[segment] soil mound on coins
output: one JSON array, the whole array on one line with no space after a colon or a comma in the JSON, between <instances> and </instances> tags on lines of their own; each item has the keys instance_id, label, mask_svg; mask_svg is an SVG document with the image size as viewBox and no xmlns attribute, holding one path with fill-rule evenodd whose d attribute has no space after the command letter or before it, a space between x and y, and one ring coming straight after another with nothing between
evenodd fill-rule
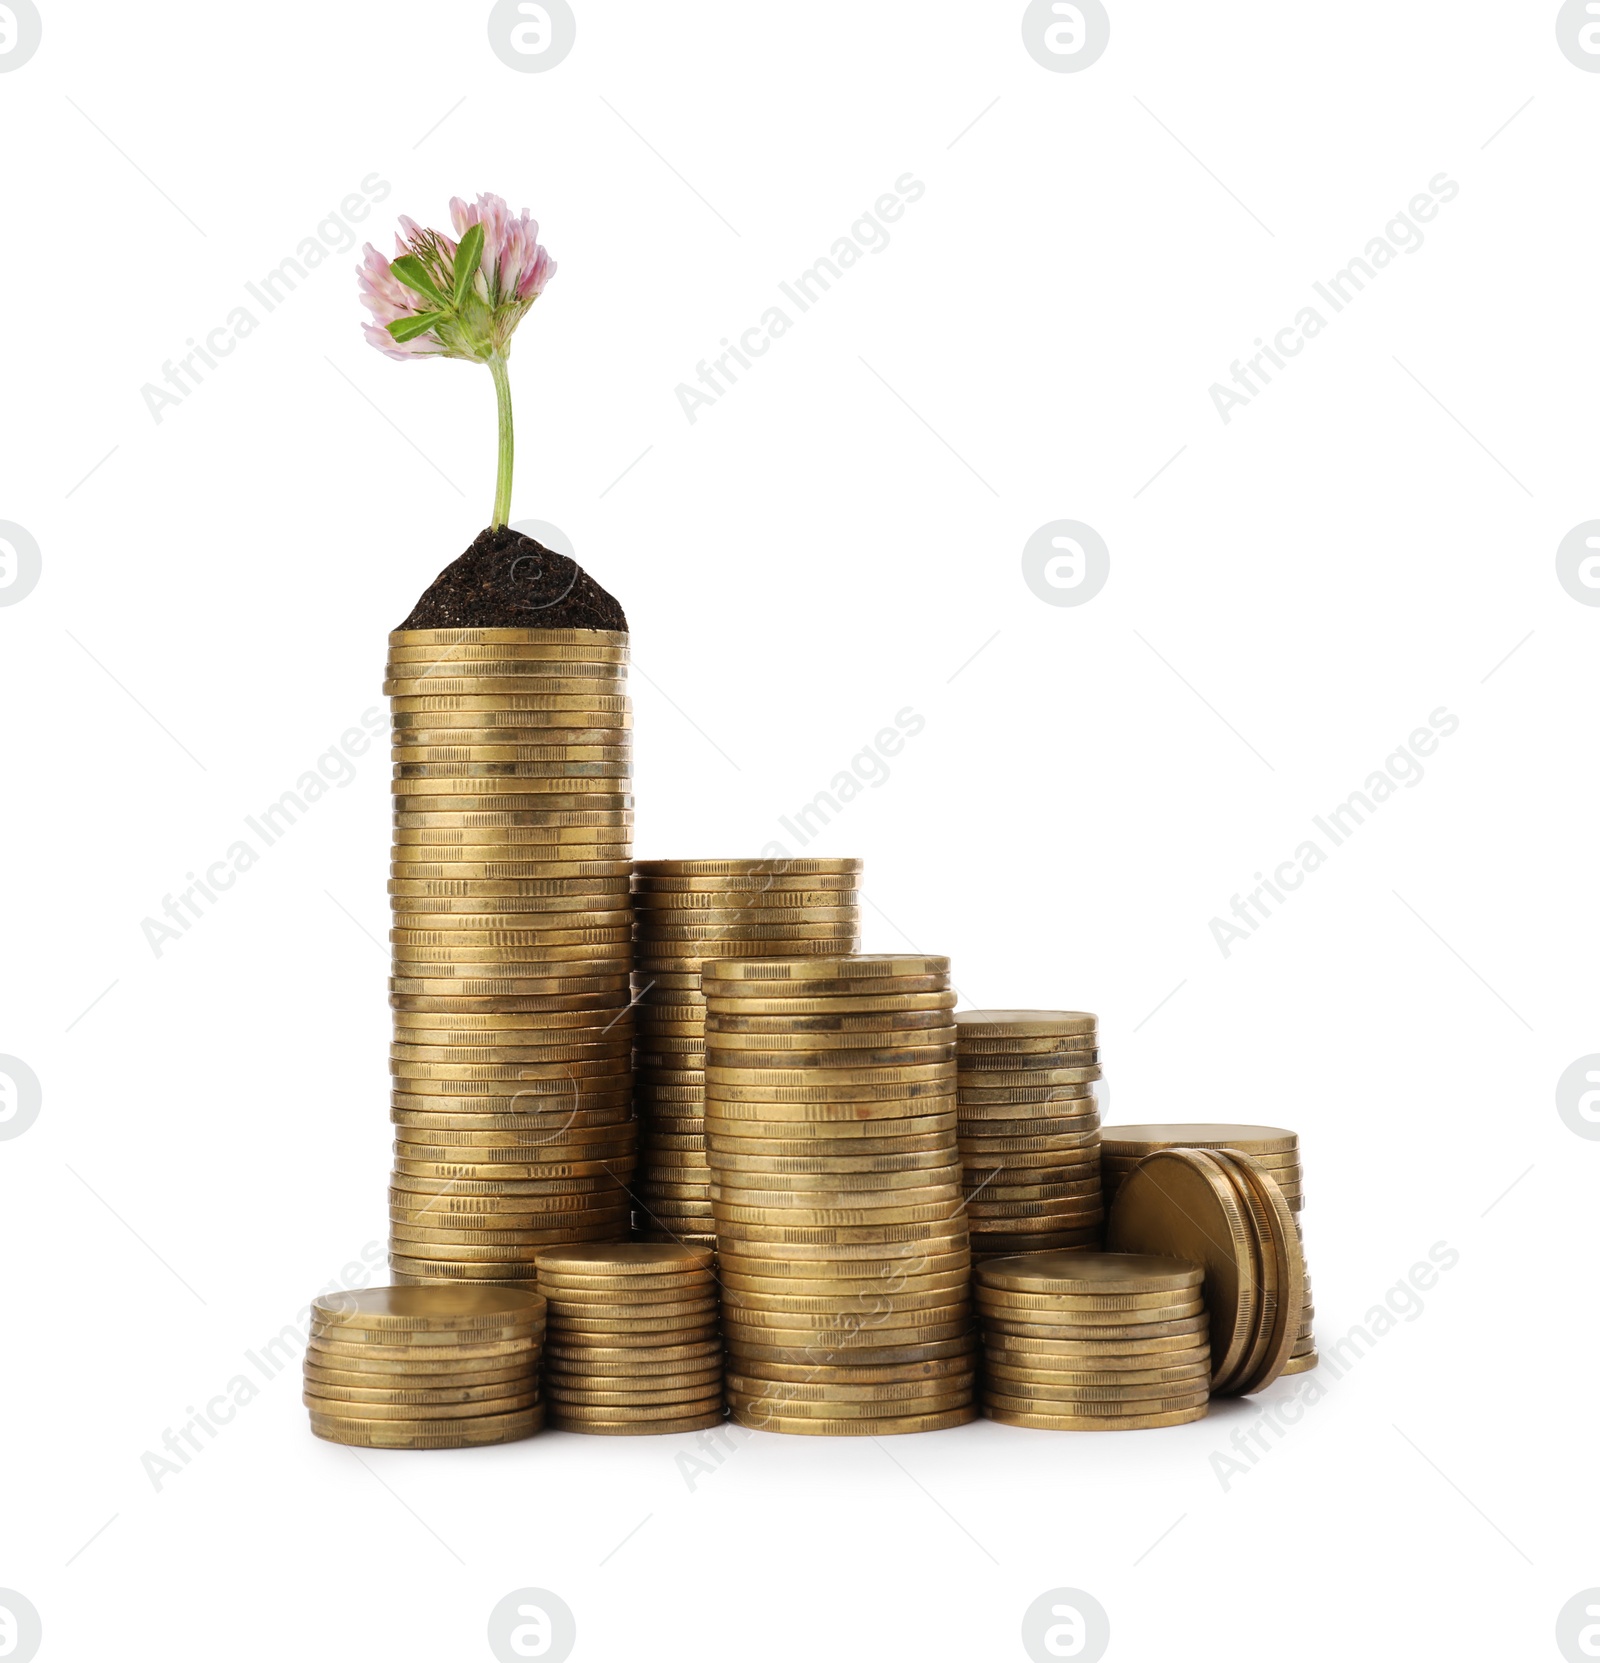
<instances>
[{"instance_id":1,"label":"soil mound on coins","mask_svg":"<svg viewBox=\"0 0 1600 1663\"><path fill-rule=\"evenodd\" d=\"M505 526L483 530L469 547L438 575L399 628L405 630L452 628L534 628L627 631L628 625L622 606L576 562Z\"/></svg>"}]
</instances>

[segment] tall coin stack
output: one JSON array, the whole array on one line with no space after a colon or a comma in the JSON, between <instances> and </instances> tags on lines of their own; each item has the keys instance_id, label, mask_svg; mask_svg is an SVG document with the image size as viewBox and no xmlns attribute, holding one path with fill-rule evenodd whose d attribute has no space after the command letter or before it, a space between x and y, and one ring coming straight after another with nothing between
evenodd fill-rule
<instances>
[{"instance_id":1,"label":"tall coin stack","mask_svg":"<svg viewBox=\"0 0 1600 1663\"><path fill-rule=\"evenodd\" d=\"M1128 1430L1177 1425L1203 1418L1209 1407L1210 1355L1199 1267L1173 1258L1076 1250L989 1260L975 1271L976 1297L983 1326L985 1414L1006 1424L1054 1430Z\"/></svg>"},{"instance_id":2,"label":"tall coin stack","mask_svg":"<svg viewBox=\"0 0 1600 1663\"><path fill-rule=\"evenodd\" d=\"M631 1108L631 716L626 690L628 635L597 630L472 628L393 632L385 690L392 703L395 808L391 1002L395 1009L393 1120L397 1128L391 1198L391 1261L397 1281L534 1282L538 1249L560 1242L626 1239L636 1134Z\"/></svg>"},{"instance_id":3,"label":"tall coin stack","mask_svg":"<svg viewBox=\"0 0 1600 1663\"><path fill-rule=\"evenodd\" d=\"M1101 1191L1099 1120L1093 1082L1100 1078L1096 1016L1086 1012L997 1010L957 1012L959 1103L958 1132L975 1263L993 1256L1099 1245L1104 1214Z\"/></svg>"},{"instance_id":4,"label":"tall coin stack","mask_svg":"<svg viewBox=\"0 0 1600 1663\"><path fill-rule=\"evenodd\" d=\"M545 1358L550 1425L564 1430L619 1435L693 1431L717 1425L724 1419L722 1346L718 1333L717 1298L712 1249L672 1244L628 1243L546 1249L538 1257L539 1284L549 1306L549 1340Z\"/></svg>"},{"instance_id":5,"label":"tall coin stack","mask_svg":"<svg viewBox=\"0 0 1600 1663\"><path fill-rule=\"evenodd\" d=\"M706 965L706 1123L733 1418L744 1426L809 1435L876 1435L951 1427L973 1419L975 1346L969 1293L970 1253L955 1127L955 1034L947 958L891 954L820 959L720 960Z\"/></svg>"},{"instance_id":6,"label":"tall coin stack","mask_svg":"<svg viewBox=\"0 0 1600 1663\"><path fill-rule=\"evenodd\" d=\"M1232 1150L1243 1153L1272 1176L1292 1213L1303 1245L1304 1182L1297 1133L1283 1128L1221 1123L1127 1125L1105 1128L1102 1134L1102 1168L1108 1206L1122 1180L1142 1158L1156 1150L1180 1147ZM1313 1326L1312 1293L1308 1268L1304 1273L1302 1315L1291 1357L1282 1372L1288 1374L1306 1373L1318 1365Z\"/></svg>"},{"instance_id":7,"label":"tall coin stack","mask_svg":"<svg viewBox=\"0 0 1600 1663\"><path fill-rule=\"evenodd\" d=\"M543 1425L538 1364L547 1308L542 1297L518 1289L447 1286L403 1286L344 1292L315 1299L304 1365L304 1394L314 1433L330 1441L373 1448L445 1448L502 1443L525 1437Z\"/></svg>"},{"instance_id":8,"label":"tall coin stack","mask_svg":"<svg viewBox=\"0 0 1600 1663\"><path fill-rule=\"evenodd\" d=\"M700 989L700 965L711 959L739 957L791 957L854 952L859 944L859 859L800 859L770 860L657 860L636 863L634 885L636 916L636 1102L641 1124L640 1162L635 1188L637 1233L648 1241L714 1242L704 1124L705 1001Z\"/></svg>"}]
</instances>

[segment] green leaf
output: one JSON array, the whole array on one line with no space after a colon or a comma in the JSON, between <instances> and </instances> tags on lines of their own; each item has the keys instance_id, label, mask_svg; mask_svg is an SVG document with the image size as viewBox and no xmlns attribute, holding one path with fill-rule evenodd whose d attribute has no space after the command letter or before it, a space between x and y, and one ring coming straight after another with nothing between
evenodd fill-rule
<instances>
[{"instance_id":1,"label":"green leaf","mask_svg":"<svg viewBox=\"0 0 1600 1663\"><path fill-rule=\"evenodd\" d=\"M415 255L404 255L391 261L391 269L395 276L409 288L440 306L448 306L449 298L439 290L424 264Z\"/></svg>"},{"instance_id":2,"label":"green leaf","mask_svg":"<svg viewBox=\"0 0 1600 1663\"><path fill-rule=\"evenodd\" d=\"M398 343L405 343L427 332L445 320L444 314L433 312L397 319L386 326L389 332Z\"/></svg>"},{"instance_id":3,"label":"green leaf","mask_svg":"<svg viewBox=\"0 0 1600 1663\"><path fill-rule=\"evenodd\" d=\"M454 304L459 308L469 292L480 265L485 233L481 224L473 224L463 236L457 250L454 271Z\"/></svg>"}]
</instances>

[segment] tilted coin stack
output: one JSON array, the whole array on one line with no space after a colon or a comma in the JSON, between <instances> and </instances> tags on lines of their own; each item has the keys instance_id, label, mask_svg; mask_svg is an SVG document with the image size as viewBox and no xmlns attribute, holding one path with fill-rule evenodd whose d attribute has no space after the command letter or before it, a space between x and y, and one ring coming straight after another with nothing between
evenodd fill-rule
<instances>
[{"instance_id":1,"label":"tilted coin stack","mask_svg":"<svg viewBox=\"0 0 1600 1663\"><path fill-rule=\"evenodd\" d=\"M956 1016L959 1094L958 1131L974 1263L995 1256L1099 1245L1103 1220L1098 1115L1093 1083L1100 1075L1096 1016L1086 1012L1030 1010L957 1011Z\"/></svg>"},{"instance_id":2,"label":"tilted coin stack","mask_svg":"<svg viewBox=\"0 0 1600 1663\"><path fill-rule=\"evenodd\" d=\"M1107 1218L1107 1246L1114 1251L1159 1254L1200 1266L1210 1334L1213 1394L1246 1395L1262 1390L1285 1371L1301 1331L1306 1269L1294 1218L1272 1174L1252 1157L1234 1150L1177 1147L1157 1150L1143 1157L1120 1181Z\"/></svg>"},{"instance_id":3,"label":"tilted coin stack","mask_svg":"<svg viewBox=\"0 0 1600 1663\"><path fill-rule=\"evenodd\" d=\"M1180 1147L1231 1150L1247 1155L1272 1176L1292 1213L1303 1245L1304 1182L1297 1134L1285 1128L1225 1123L1126 1124L1102 1130L1102 1173L1108 1206L1122 1179L1142 1158L1158 1149ZM1306 1372L1317 1367L1311 1287L1308 1268L1303 1276L1303 1304L1301 1320L1291 1357L1283 1371L1286 1375Z\"/></svg>"},{"instance_id":4,"label":"tilted coin stack","mask_svg":"<svg viewBox=\"0 0 1600 1663\"><path fill-rule=\"evenodd\" d=\"M970 1253L955 1126L955 1036L947 958L892 954L785 960L719 959L701 972L706 999L706 1124L733 1419L746 1427L820 1435L874 1435L944 1428L974 1419L974 1337L969 1293Z\"/></svg>"},{"instance_id":5,"label":"tilted coin stack","mask_svg":"<svg viewBox=\"0 0 1600 1663\"><path fill-rule=\"evenodd\" d=\"M724 1418L722 1346L718 1330L717 1293L711 1248L672 1244L630 1243L545 1249L538 1257L539 1283L549 1305L549 1335L545 1361L550 1425L562 1430L619 1435L693 1431L720 1424Z\"/></svg>"},{"instance_id":6,"label":"tilted coin stack","mask_svg":"<svg viewBox=\"0 0 1600 1663\"><path fill-rule=\"evenodd\" d=\"M700 986L701 964L719 958L829 956L854 952L859 944L859 859L781 859L639 861L633 870L636 919L635 1095L641 1138L636 1190L636 1232L645 1240L714 1242L704 1124L705 1002Z\"/></svg>"},{"instance_id":7,"label":"tilted coin stack","mask_svg":"<svg viewBox=\"0 0 1600 1663\"><path fill-rule=\"evenodd\" d=\"M984 1338L983 1399L985 1415L1007 1424L1053 1430L1132 1430L1177 1425L1203 1418L1209 1406L1210 1357L1200 1268L1173 1258L1070 1249L988 1260L974 1271L975 1294Z\"/></svg>"},{"instance_id":8,"label":"tilted coin stack","mask_svg":"<svg viewBox=\"0 0 1600 1663\"><path fill-rule=\"evenodd\" d=\"M627 633L581 629L475 628L394 632L385 689L392 701L395 819L392 873L395 1161L391 1202L391 1264L399 1282L478 1281L534 1285L536 1252L556 1242L626 1239L636 1134L631 1107L631 714L626 691Z\"/></svg>"},{"instance_id":9,"label":"tilted coin stack","mask_svg":"<svg viewBox=\"0 0 1600 1663\"><path fill-rule=\"evenodd\" d=\"M331 1441L370 1448L426 1449L502 1443L528 1436L543 1424L539 1371L546 1302L538 1295L517 1289L463 1286L398 1286L324 1295L313 1302L311 1331L304 1359L304 1394L314 1434Z\"/></svg>"}]
</instances>

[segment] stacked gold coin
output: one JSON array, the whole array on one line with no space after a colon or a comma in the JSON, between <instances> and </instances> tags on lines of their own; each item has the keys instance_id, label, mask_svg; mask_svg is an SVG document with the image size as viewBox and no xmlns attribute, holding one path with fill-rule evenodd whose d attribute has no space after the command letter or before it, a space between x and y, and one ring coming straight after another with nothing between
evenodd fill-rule
<instances>
[{"instance_id":1,"label":"stacked gold coin","mask_svg":"<svg viewBox=\"0 0 1600 1663\"><path fill-rule=\"evenodd\" d=\"M1212 1392L1239 1396L1259 1391L1281 1375L1291 1358L1302 1328L1305 1266L1295 1219L1269 1170L1248 1155L1232 1150L1180 1147L1156 1150L1140 1160L1119 1185L1107 1219L1107 1246L1116 1251L1164 1255L1201 1267L1212 1355Z\"/></svg>"},{"instance_id":2,"label":"stacked gold coin","mask_svg":"<svg viewBox=\"0 0 1600 1663\"><path fill-rule=\"evenodd\" d=\"M858 945L860 860L853 859L648 860L635 864L636 952L636 1101L642 1137L636 1190L636 1232L647 1240L714 1241L704 1124L705 1004L699 981L701 964L716 958L830 955L853 952Z\"/></svg>"},{"instance_id":3,"label":"stacked gold coin","mask_svg":"<svg viewBox=\"0 0 1600 1663\"><path fill-rule=\"evenodd\" d=\"M525 1437L543 1425L539 1370L546 1302L536 1294L509 1288L444 1286L396 1286L321 1296L313 1302L311 1332L304 1362L304 1397L316 1436L361 1447L421 1449L504 1443Z\"/></svg>"},{"instance_id":4,"label":"stacked gold coin","mask_svg":"<svg viewBox=\"0 0 1600 1663\"><path fill-rule=\"evenodd\" d=\"M1284 1128L1224 1123L1127 1124L1103 1129L1101 1141L1102 1172L1108 1205L1123 1177L1147 1155L1158 1149L1181 1147L1232 1150L1251 1157L1277 1184L1302 1236L1301 1215L1305 1201L1303 1174L1297 1133ZM1301 1326L1286 1373L1303 1373L1317 1366L1309 1271L1305 1274Z\"/></svg>"},{"instance_id":5,"label":"stacked gold coin","mask_svg":"<svg viewBox=\"0 0 1600 1663\"><path fill-rule=\"evenodd\" d=\"M393 706L395 845L392 871L395 1167L391 1197L391 1261L397 1280L533 1283L533 1256L545 1244L626 1238L635 1138L631 1104L631 725L626 687L627 634L592 630L461 629L402 631L391 634L386 690Z\"/></svg>"},{"instance_id":6,"label":"stacked gold coin","mask_svg":"<svg viewBox=\"0 0 1600 1663\"><path fill-rule=\"evenodd\" d=\"M1093 1082L1100 1077L1096 1016L1086 1012L995 1010L956 1012L959 1093L958 1130L974 1259L1079 1246L1098 1246L1104 1214L1101 1195L1099 1122Z\"/></svg>"},{"instance_id":7,"label":"stacked gold coin","mask_svg":"<svg viewBox=\"0 0 1600 1663\"><path fill-rule=\"evenodd\" d=\"M891 954L822 959L720 960L706 965L706 1124L733 1417L742 1425L797 1434L868 1435L939 1429L972 1420L975 1348L969 1293L970 1254L955 1126L955 1037L947 958Z\"/></svg>"},{"instance_id":8,"label":"stacked gold coin","mask_svg":"<svg viewBox=\"0 0 1600 1663\"><path fill-rule=\"evenodd\" d=\"M617 1435L692 1431L719 1424L724 1417L723 1365L712 1249L676 1244L632 1243L546 1249L538 1256L538 1278L549 1307L549 1340L545 1357L550 1424L564 1430Z\"/></svg>"},{"instance_id":9,"label":"stacked gold coin","mask_svg":"<svg viewBox=\"0 0 1600 1663\"><path fill-rule=\"evenodd\" d=\"M986 1416L1006 1424L1056 1430L1132 1430L1177 1425L1203 1418L1209 1405L1210 1355L1199 1267L1172 1258L1077 1249L992 1259L975 1269L974 1282L984 1344L983 1401Z\"/></svg>"}]
</instances>

